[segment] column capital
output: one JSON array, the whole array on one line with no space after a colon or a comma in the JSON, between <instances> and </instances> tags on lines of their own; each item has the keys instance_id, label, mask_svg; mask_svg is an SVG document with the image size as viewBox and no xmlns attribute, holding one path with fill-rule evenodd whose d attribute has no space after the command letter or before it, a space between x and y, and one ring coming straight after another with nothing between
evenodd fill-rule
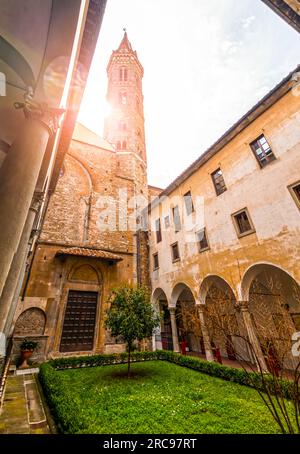
<instances>
[{"instance_id":1,"label":"column capital","mask_svg":"<svg viewBox=\"0 0 300 454\"><path fill-rule=\"evenodd\" d=\"M59 126L59 121L62 115L65 111L65 109L55 108L49 107L47 103L41 103L33 100L33 91L30 86L24 96L24 102L15 102L13 106L17 109L22 109L26 119L34 119L40 122L45 126L49 133L49 135L53 135L56 133Z\"/></svg>"},{"instance_id":2,"label":"column capital","mask_svg":"<svg viewBox=\"0 0 300 454\"><path fill-rule=\"evenodd\" d=\"M176 307L172 306L173 307L169 307L168 309L171 315L175 314L173 315L175 315Z\"/></svg>"}]
</instances>

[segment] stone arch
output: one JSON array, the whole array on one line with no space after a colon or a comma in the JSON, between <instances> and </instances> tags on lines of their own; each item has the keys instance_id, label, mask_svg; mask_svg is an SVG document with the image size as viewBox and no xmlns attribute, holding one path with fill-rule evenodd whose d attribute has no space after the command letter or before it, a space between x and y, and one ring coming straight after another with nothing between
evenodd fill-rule
<instances>
[{"instance_id":1,"label":"stone arch","mask_svg":"<svg viewBox=\"0 0 300 454\"><path fill-rule=\"evenodd\" d=\"M171 307L176 308L175 313L178 336L179 341L182 352L185 350L199 354L205 354L205 349L202 330L196 304L197 301L191 288L187 284L180 282L174 286L171 296Z\"/></svg>"},{"instance_id":2,"label":"stone arch","mask_svg":"<svg viewBox=\"0 0 300 454\"><path fill-rule=\"evenodd\" d=\"M170 305L172 307L176 307L179 298L183 299L184 298L188 301L196 301L195 295L188 285L182 282L178 282L174 287L171 294Z\"/></svg>"},{"instance_id":3,"label":"stone arch","mask_svg":"<svg viewBox=\"0 0 300 454\"><path fill-rule=\"evenodd\" d=\"M170 314L168 307L168 301L167 296L164 290L160 288L156 288L152 294L152 303L155 308L160 314L161 321L160 326L156 331L154 335L154 343L155 349L173 350L172 330Z\"/></svg>"},{"instance_id":4,"label":"stone arch","mask_svg":"<svg viewBox=\"0 0 300 454\"><path fill-rule=\"evenodd\" d=\"M43 238L47 239L51 237L51 240L55 242L61 242L61 232L63 231L70 242L77 244L83 244L88 238L89 227L90 219L89 215L92 201L92 182L91 177L86 167L76 158L70 154L67 154L64 161L65 170L64 177L58 181L56 189L50 200L43 230ZM59 222L59 228L57 228L57 222Z\"/></svg>"},{"instance_id":5,"label":"stone arch","mask_svg":"<svg viewBox=\"0 0 300 454\"><path fill-rule=\"evenodd\" d=\"M69 152L68 152L67 156L68 156L72 159L80 166L86 177L88 181L89 185L89 194L91 194L93 190L93 184L91 175L88 168L80 159Z\"/></svg>"},{"instance_id":6,"label":"stone arch","mask_svg":"<svg viewBox=\"0 0 300 454\"><path fill-rule=\"evenodd\" d=\"M36 307L31 307L21 313L16 322L14 330L14 336L39 336L44 334L46 323L46 316L45 312L41 309Z\"/></svg>"},{"instance_id":7,"label":"stone arch","mask_svg":"<svg viewBox=\"0 0 300 454\"><path fill-rule=\"evenodd\" d=\"M245 272L242 279L240 287L242 300L249 301L249 293L250 287L253 281L259 274L264 273L269 273L276 274L281 276L286 275L286 278L290 280L295 285L299 287L299 283L296 280L291 273L285 270L281 267L275 264L268 262L259 262L250 266Z\"/></svg>"},{"instance_id":8,"label":"stone arch","mask_svg":"<svg viewBox=\"0 0 300 454\"><path fill-rule=\"evenodd\" d=\"M203 309L209 336L211 344L216 353L218 350L221 356L230 360L235 360L240 353L245 350L245 346L240 337L244 332L244 326L241 314L236 312L236 296L234 291L228 282L224 278L217 275L207 275L200 285L199 297L200 301L203 305Z\"/></svg>"},{"instance_id":9,"label":"stone arch","mask_svg":"<svg viewBox=\"0 0 300 454\"><path fill-rule=\"evenodd\" d=\"M201 304L205 304L206 298L210 290L213 286L219 289L230 296L234 302L236 299L236 295L234 291L230 285L224 278L217 275L207 275L203 280L200 286L199 296L200 302Z\"/></svg>"},{"instance_id":10,"label":"stone arch","mask_svg":"<svg viewBox=\"0 0 300 454\"><path fill-rule=\"evenodd\" d=\"M94 267L91 264L85 263L78 264L78 262L70 271L68 278L69 282L70 281L89 282L90 283L98 285L102 283L102 276L100 272Z\"/></svg>"},{"instance_id":11,"label":"stone arch","mask_svg":"<svg viewBox=\"0 0 300 454\"><path fill-rule=\"evenodd\" d=\"M284 369L293 369L296 365L295 358L291 356L292 344L292 336L295 332L300 330L300 287L291 274L280 267L269 263L259 263L252 265L245 273L241 285L242 294L246 301L249 301L249 310L251 314L260 346L266 360L268 368L276 367L277 371Z\"/></svg>"}]
</instances>

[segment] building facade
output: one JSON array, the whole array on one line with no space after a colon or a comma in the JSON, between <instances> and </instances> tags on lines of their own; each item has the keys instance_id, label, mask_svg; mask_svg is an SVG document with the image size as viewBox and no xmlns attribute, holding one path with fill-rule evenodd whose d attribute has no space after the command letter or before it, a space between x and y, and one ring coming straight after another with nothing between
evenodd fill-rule
<instances>
[{"instance_id":1,"label":"building facade","mask_svg":"<svg viewBox=\"0 0 300 454\"><path fill-rule=\"evenodd\" d=\"M300 251L300 137L299 84L295 75L300 72L298 67L236 124L215 144L173 182L149 208L151 231L150 237L151 279L153 294L153 302L164 314L160 332L156 334L154 348L167 348L180 351L180 340L186 342L189 350L205 355L210 360L214 358L213 350L219 349L222 357L232 359L238 356L246 361L258 359L264 368L269 359L266 353L267 343L273 351L274 359L285 338L289 346L293 334L300 331L300 272L298 264ZM296 360L292 355L289 347L284 364L286 368L292 368ZM214 324L218 318L231 325L223 328L223 334L217 333ZM249 352L249 342L255 351Z\"/></svg>"},{"instance_id":2,"label":"building facade","mask_svg":"<svg viewBox=\"0 0 300 454\"><path fill-rule=\"evenodd\" d=\"M50 193L54 190L62 159L70 142L96 44L106 4L106 0L75 0L71 3L57 0L33 1L3 0L1 4L0 25L1 34L0 41L0 208L1 231L0 242L0 376L3 369L8 368L10 347L9 336L11 332L18 296L26 268L28 253L33 250L39 227L45 212ZM3 381L0 387L0 395L3 388Z\"/></svg>"},{"instance_id":3,"label":"building facade","mask_svg":"<svg viewBox=\"0 0 300 454\"><path fill-rule=\"evenodd\" d=\"M71 144L66 154L55 191L50 199L46 215L37 244L21 293L12 331L14 338L14 353L17 354L19 342L27 334L39 341L38 359L64 355L122 351L124 346L111 339L104 326L104 316L111 290L118 285L138 283L148 285L148 261L147 234L137 228L136 223L140 211L147 203L148 193L142 86L143 68L125 33L119 48L113 52L107 68L108 82L107 98L112 108L111 114L106 120L103 139L79 124L76 125ZM149 192L155 195L161 190L150 187Z\"/></svg>"},{"instance_id":4,"label":"building facade","mask_svg":"<svg viewBox=\"0 0 300 454\"><path fill-rule=\"evenodd\" d=\"M105 312L109 305L109 296L114 287L124 284L146 285L152 287L152 302L162 315L161 326L154 337L152 347L180 351L183 345L196 354L214 360L218 350L220 358L239 359L267 368L285 349L284 369L293 369L296 359L291 355L290 342L293 334L300 331L300 273L297 265L300 253L300 175L299 156L300 146L299 77L300 67L290 74L164 190L148 186L142 86L143 68L125 33L119 48L112 53L107 69L108 81L107 98L112 107L111 115L106 119L103 139L78 123L63 162L55 189L49 200L46 214L23 286L11 331L16 356L20 342L26 335L38 340L37 360L68 355L120 352L126 346L110 336L104 325ZM222 330L216 328L216 323L222 324ZM147 205L153 195L156 200Z\"/></svg>"}]
</instances>

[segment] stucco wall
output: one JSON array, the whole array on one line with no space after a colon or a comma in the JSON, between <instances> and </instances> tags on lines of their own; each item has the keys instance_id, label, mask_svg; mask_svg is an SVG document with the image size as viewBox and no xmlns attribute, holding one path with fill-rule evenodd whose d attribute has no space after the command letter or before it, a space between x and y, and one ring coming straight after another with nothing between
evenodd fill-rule
<instances>
[{"instance_id":1,"label":"stucco wall","mask_svg":"<svg viewBox=\"0 0 300 454\"><path fill-rule=\"evenodd\" d=\"M300 179L300 125L299 98L289 92L243 131L171 193L168 199L151 211L152 229L150 237L151 272L153 290L160 286L169 297L177 282L186 282L197 298L202 280L208 275L213 274L223 277L230 285L238 298L241 298L240 286L243 275L247 268L259 262L267 262L278 266L289 273L300 283L300 272L297 264L300 253L300 212L287 187ZM170 208L172 197L182 196L190 189L195 205L196 197L201 197L197 213L201 214L196 225L192 228L191 242L185 240L183 229L176 234ZM249 145L254 140L261 134L265 134L277 159L264 168L260 167ZM237 211L247 207L256 232L238 239L231 215ZM219 167L222 169L227 191L217 197L210 174ZM195 238L195 232L206 226L210 250L199 253ZM172 264L170 245L177 240L179 244L181 261ZM153 229L155 220L161 217L162 233L162 242L157 244ZM157 251L159 255L159 270L153 271L153 255ZM164 228L164 220L165 215L170 215L171 226L167 232ZM194 212L189 218L196 217Z\"/></svg>"}]
</instances>

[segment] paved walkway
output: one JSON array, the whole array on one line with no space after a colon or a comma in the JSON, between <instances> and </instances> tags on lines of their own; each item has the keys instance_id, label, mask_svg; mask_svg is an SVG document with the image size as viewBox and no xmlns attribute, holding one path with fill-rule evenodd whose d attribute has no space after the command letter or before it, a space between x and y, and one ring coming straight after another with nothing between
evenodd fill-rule
<instances>
[{"instance_id":1,"label":"paved walkway","mask_svg":"<svg viewBox=\"0 0 300 454\"><path fill-rule=\"evenodd\" d=\"M8 376L6 381L4 399L3 405L0 411L0 434L48 434L50 431L46 418L44 409L37 384L36 374L28 374L24 375L20 375Z\"/></svg>"},{"instance_id":2,"label":"paved walkway","mask_svg":"<svg viewBox=\"0 0 300 454\"><path fill-rule=\"evenodd\" d=\"M226 358L222 358L222 365L232 367L232 368L245 369L250 372L256 370L254 366L253 365L251 366L248 364L244 362L240 362L236 360L230 360ZM196 352L187 352L187 355L194 356L204 360L206 360L206 356L204 354Z\"/></svg>"}]
</instances>

